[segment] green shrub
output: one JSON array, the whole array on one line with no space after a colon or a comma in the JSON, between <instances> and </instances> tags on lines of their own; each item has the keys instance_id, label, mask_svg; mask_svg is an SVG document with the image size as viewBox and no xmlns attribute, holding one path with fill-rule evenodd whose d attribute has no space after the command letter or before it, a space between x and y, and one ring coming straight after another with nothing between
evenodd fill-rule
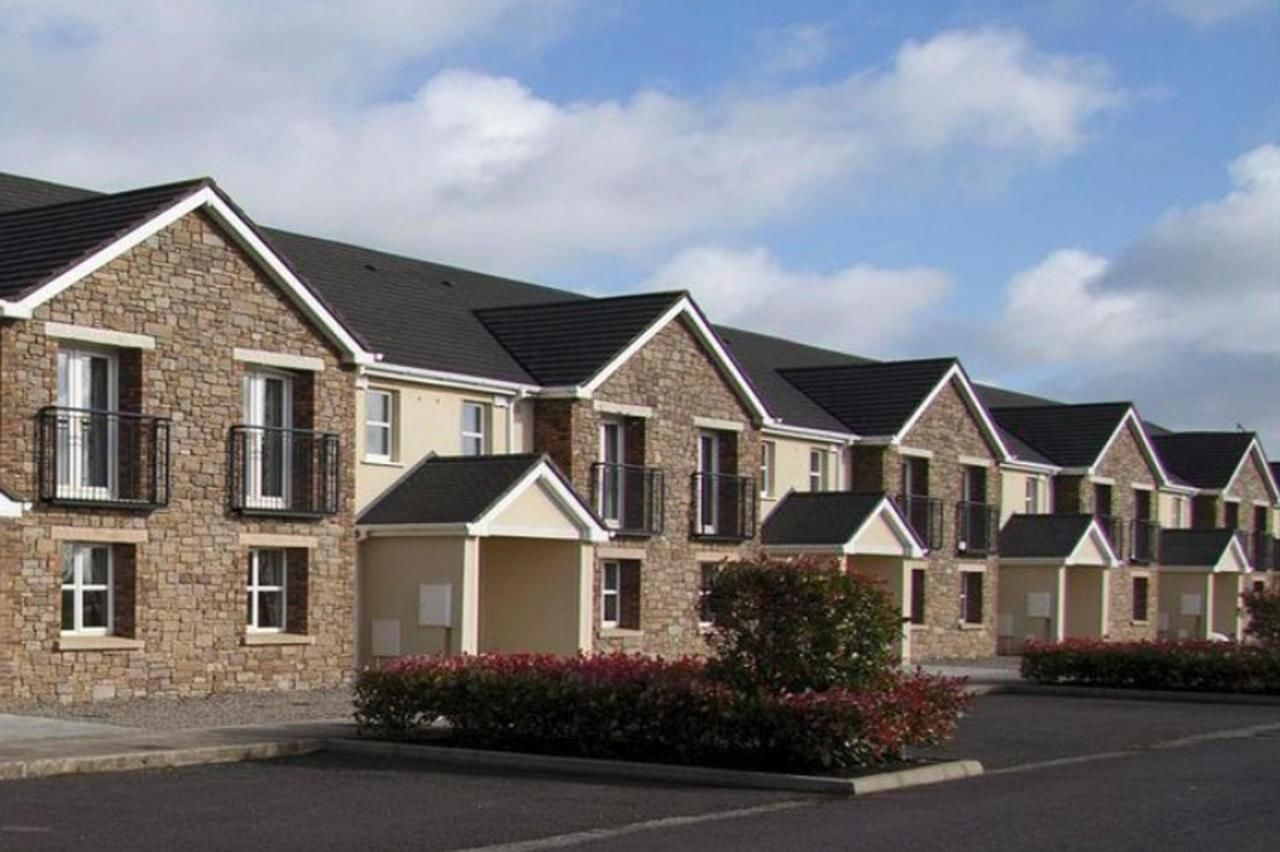
<instances>
[{"instance_id":1,"label":"green shrub","mask_svg":"<svg viewBox=\"0 0 1280 852\"><path fill-rule=\"evenodd\" d=\"M715 625L708 671L711 677L736 688L795 692L841 688L858 689L875 683L893 668L897 661L893 648L901 628L901 618L882 589L871 580L811 561L790 562L764 560L728 563L717 573L709 597Z\"/></svg>"},{"instance_id":2,"label":"green shrub","mask_svg":"<svg viewBox=\"0 0 1280 852\"><path fill-rule=\"evenodd\" d=\"M1280 652L1280 589L1249 591L1242 597L1248 620L1245 633L1262 646Z\"/></svg>"},{"instance_id":3,"label":"green shrub","mask_svg":"<svg viewBox=\"0 0 1280 852\"><path fill-rule=\"evenodd\" d=\"M1225 642L1192 641L1188 642L1106 642L1095 640L1070 640L1060 643L1031 642L1024 648L1021 666L1022 677L1039 683L1084 685L1096 687L1280 694L1280 653L1270 649Z\"/></svg>"}]
</instances>

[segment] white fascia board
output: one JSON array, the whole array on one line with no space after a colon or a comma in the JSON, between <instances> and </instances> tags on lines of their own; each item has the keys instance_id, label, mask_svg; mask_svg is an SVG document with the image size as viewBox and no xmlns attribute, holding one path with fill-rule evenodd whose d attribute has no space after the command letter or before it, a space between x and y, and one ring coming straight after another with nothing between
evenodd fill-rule
<instances>
[{"instance_id":1,"label":"white fascia board","mask_svg":"<svg viewBox=\"0 0 1280 852\"><path fill-rule=\"evenodd\" d=\"M560 399L591 399L593 396L593 392L582 386L556 386L552 387L545 387L538 390L536 394L539 398Z\"/></svg>"},{"instance_id":2,"label":"white fascia board","mask_svg":"<svg viewBox=\"0 0 1280 852\"><path fill-rule=\"evenodd\" d=\"M791 426L779 420L772 420L762 426L761 431L767 436L772 436L788 438L797 438L813 441L819 441L846 446L853 444L857 439L856 434L837 432L807 427Z\"/></svg>"},{"instance_id":3,"label":"white fascia board","mask_svg":"<svg viewBox=\"0 0 1280 852\"><path fill-rule=\"evenodd\" d=\"M1264 476L1264 483L1270 492L1274 501L1280 501L1280 490L1272 475L1267 459L1256 437L1250 443L1224 489L1223 492L1229 491L1251 456L1256 456Z\"/></svg>"},{"instance_id":4,"label":"white fascia board","mask_svg":"<svg viewBox=\"0 0 1280 852\"><path fill-rule=\"evenodd\" d=\"M677 317L683 315L689 319L698 338L712 353L715 359L729 376L739 393L760 423L769 422L771 418L767 409L733 359L687 295L677 301L580 389L591 394L618 369L668 324Z\"/></svg>"},{"instance_id":5,"label":"white fascia board","mask_svg":"<svg viewBox=\"0 0 1280 852\"><path fill-rule=\"evenodd\" d=\"M30 308L23 307L15 303L3 300L0 300L0 318L21 319L30 319L33 315Z\"/></svg>"},{"instance_id":6,"label":"white fascia board","mask_svg":"<svg viewBox=\"0 0 1280 852\"><path fill-rule=\"evenodd\" d=\"M611 539L610 531L603 527L555 473L545 459L540 461L500 497L477 519L468 525L468 534L476 537L499 534L498 528L493 525L493 519L499 516L514 500L535 483L544 485L550 489L556 501L580 530L582 541L603 542Z\"/></svg>"},{"instance_id":7,"label":"white fascia board","mask_svg":"<svg viewBox=\"0 0 1280 852\"><path fill-rule=\"evenodd\" d=\"M1045 465L1038 463L1014 459L1014 460L999 463L999 467L1004 470L1041 474L1054 475L1062 472L1061 468L1051 465Z\"/></svg>"},{"instance_id":8,"label":"white fascia board","mask_svg":"<svg viewBox=\"0 0 1280 852\"><path fill-rule=\"evenodd\" d=\"M14 500L10 498L2 492L0 492L0 519L20 518L23 514L31 508L30 504Z\"/></svg>"},{"instance_id":9,"label":"white fascia board","mask_svg":"<svg viewBox=\"0 0 1280 852\"><path fill-rule=\"evenodd\" d=\"M1193 486L1182 485L1171 483L1159 486L1158 491L1182 496L1195 496L1203 492Z\"/></svg>"},{"instance_id":10,"label":"white fascia board","mask_svg":"<svg viewBox=\"0 0 1280 852\"><path fill-rule=\"evenodd\" d=\"M1108 567L1119 567L1123 564L1117 555L1107 536L1096 519L1091 522L1073 550L1063 564L1070 566L1081 564L1078 560L1078 553L1085 543L1091 540L1103 550L1108 560Z\"/></svg>"},{"instance_id":11,"label":"white fascia board","mask_svg":"<svg viewBox=\"0 0 1280 852\"><path fill-rule=\"evenodd\" d=\"M944 388L954 379L958 379L964 396L972 411L976 412L981 429L998 453L997 461L1004 462L1014 458L1001 439L998 430L958 361L946 373L899 431L889 441L895 445L899 444Z\"/></svg>"},{"instance_id":12,"label":"white fascia board","mask_svg":"<svg viewBox=\"0 0 1280 852\"><path fill-rule=\"evenodd\" d=\"M845 551L842 545L834 544L812 545L797 545L775 544L773 545L763 545L763 549L766 554L775 555L826 554L836 556L844 555Z\"/></svg>"},{"instance_id":13,"label":"white fascia board","mask_svg":"<svg viewBox=\"0 0 1280 852\"><path fill-rule=\"evenodd\" d=\"M1230 558L1233 554L1240 565L1244 566L1244 572L1253 567L1243 546L1236 536L1232 536L1222 556L1213 569L1215 573L1224 572L1236 572L1230 563Z\"/></svg>"},{"instance_id":14,"label":"white fascia board","mask_svg":"<svg viewBox=\"0 0 1280 852\"><path fill-rule=\"evenodd\" d=\"M1143 454L1156 472L1160 486L1170 483L1169 477L1162 464L1154 447L1151 443L1144 427L1134 408L1131 404L1120 422L1089 469L1091 474L1106 456L1113 444L1128 424L1132 423L1139 437L1139 443Z\"/></svg>"},{"instance_id":15,"label":"white fascia board","mask_svg":"<svg viewBox=\"0 0 1280 852\"><path fill-rule=\"evenodd\" d=\"M381 362L376 364L361 367L361 374L371 378L404 381L412 383L432 385L454 389L511 396L528 395L538 391L538 386L485 378Z\"/></svg>"},{"instance_id":16,"label":"white fascia board","mask_svg":"<svg viewBox=\"0 0 1280 852\"><path fill-rule=\"evenodd\" d=\"M16 304L20 309L29 312L188 214L200 208L206 208L240 246L250 253L303 311L347 356L350 361L358 364L373 363L377 360L373 353L367 352L275 253L260 239L246 221L225 202L212 187L206 186L177 201L131 231L25 296Z\"/></svg>"},{"instance_id":17,"label":"white fascia board","mask_svg":"<svg viewBox=\"0 0 1280 852\"><path fill-rule=\"evenodd\" d=\"M914 536L889 499L885 496L868 515L846 544L844 550L847 554L855 554L857 540L871 523L879 516L885 515L889 523L907 552L890 554L874 553L869 550L859 551L872 555L891 555L917 559L924 558L925 552L916 541Z\"/></svg>"},{"instance_id":18,"label":"white fascia board","mask_svg":"<svg viewBox=\"0 0 1280 852\"><path fill-rule=\"evenodd\" d=\"M356 525L357 533L366 538L397 537L436 537L467 536L468 524L452 523L450 524L388 524Z\"/></svg>"}]
</instances>

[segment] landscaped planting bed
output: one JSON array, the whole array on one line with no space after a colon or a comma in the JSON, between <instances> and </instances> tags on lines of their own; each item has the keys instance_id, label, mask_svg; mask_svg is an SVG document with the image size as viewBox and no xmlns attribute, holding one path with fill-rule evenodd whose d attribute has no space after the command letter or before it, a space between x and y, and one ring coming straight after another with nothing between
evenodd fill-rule
<instances>
[{"instance_id":1,"label":"landscaped planting bed","mask_svg":"<svg viewBox=\"0 0 1280 852\"><path fill-rule=\"evenodd\" d=\"M1280 694L1280 651L1263 647L1227 642L1190 641L1166 642L1107 642L1095 640L1069 640L1059 643L1030 643L1023 651L1021 673L1025 679L1039 683L1134 689L1267 694Z\"/></svg>"}]
</instances>

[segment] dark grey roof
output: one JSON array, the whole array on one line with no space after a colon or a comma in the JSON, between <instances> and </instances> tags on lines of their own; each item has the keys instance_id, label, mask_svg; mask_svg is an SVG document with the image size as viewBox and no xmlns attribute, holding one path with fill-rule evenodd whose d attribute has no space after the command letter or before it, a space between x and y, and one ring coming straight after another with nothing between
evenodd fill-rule
<instances>
[{"instance_id":1,"label":"dark grey roof","mask_svg":"<svg viewBox=\"0 0 1280 852\"><path fill-rule=\"evenodd\" d=\"M665 292L595 299L575 299L545 304L487 308L475 312L481 323L535 381L545 386L578 385L586 382L647 329L665 312L688 294L681 292Z\"/></svg>"},{"instance_id":2,"label":"dark grey roof","mask_svg":"<svg viewBox=\"0 0 1280 852\"><path fill-rule=\"evenodd\" d=\"M975 383L975 391L979 397L988 408L1017 407L1055 405L1065 404L1059 401L1023 393L987 384Z\"/></svg>"},{"instance_id":3,"label":"dark grey roof","mask_svg":"<svg viewBox=\"0 0 1280 852\"><path fill-rule=\"evenodd\" d=\"M1153 442L1166 468L1194 487L1216 489L1226 487L1255 437L1252 432L1179 432L1153 436Z\"/></svg>"},{"instance_id":4,"label":"dark grey roof","mask_svg":"<svg viewBox=\"0 0 1280 852\"><path fill-rule=\"evenodd\" d=\"M1232 541L1236 531L1220 527L1219 529L1178 529L1164 530L1161 535L1160 546L1160 564L1175 566L1212 566L1217 564Z\"/></svg>"},{"instance_id":5,"label":"dark grey roof","mask_svg":"<svg viewBox=\"0 0 1280 852\"><path fill-rule=\"evenodd\" d=\"M762 525L762 543L769 545L842 545L848 542L886 496L884 492L857 493L840 491L822 492L790 492L774 509ZM896 504L889 500L888 506L901 517ZM904 527L910 530L910 526L904 522Z\"/></svg>"},{"instance_id":6,"label":"dark grey roof","mask_svg":"<svg viewBox=\"0 0 1280 852\"><path fill-rule=\"evenodd\" d=\"M14 210L0 215L0 298L16 300L110 244L183 198L213 183L205 178L109 195L96 195L72 201Z\"/></svg>"},{"instance_id":7,"label":"dark grey roof","mask_svg":"<svg viewBox=\"0 0 1280 852\"><path fill-rule=\"evenodd\" d=\"M771 413L788 425L840 432L848 431L842 423L784 378L780 370L797 368L842 366L873 363L869 360L836 351L814 347L780 338L718 325L715 330L725 346L733 355Z\"/></svg>"},{"instance_id":8,"label":"dark grey roof","mask_svg":"<svg viewBox=\"0 0 1280 852\"><path fill-rule=\"evenodd\" d=\"M848 429L861 436L886 436L895 434L902 428L944 376L958 362L952 358L945 358L780 370L780 374L790 383L818 404Z\"/></svg>"},{"instance_id":9,"label":"dark grey roof","mask_svg":"<svg viewBox=\"0 0 1280 852\"><path fill-rule=\"evenodd\" d=\"M1005 429L997 422L996 427L1002 441L1013 457L1017 460L1046 465L1053 465L1052 461L1024 442L1016 435Z\"/></svg>"},{"instance_id":10,"label":"dark grey roof","mask_svg":"<svg viewBox=\"0 0 1280 852\"><path fill-rule=\"evenodd\" d=\"M1126 402L1089 404L1030 406L991 409L991 413L998 425L1053 463L1065 467L1089 467L1095 463L1131 405Z\"/></svg>"},{"instance_id":11,"label":"dark grey roof","mask_svg":"<svg viewBox=\"0 0 1280 852\"><path fill-rule=\"evenodd\" d=\"M22 209L45 206L90 198L101 194L94 191L6 173L0 172L0 214Z\"/></svg>"},{"instance_id":12,"label":"dark grey roof","mask_svg":"<svg viewBox=\"0 0 1280 852\"><path fill-rule=\"evenodd\" d=\"M362 513L357 522L362 525L471 523L482 517L489 508L534 467L547 459L542 454L509 454L511 455L431 457L413 469Z\"/></svg>"},{"instance_id":13,"label":"dark grey roof","mask_svg":"<svg viewBox=\"0 0 1280 852\"><path fill-rule=\"evenodd\" d=\"M1015 514L1009 518L999 533L999 552L1002 559L1065 559L1073 553L1086 533L1094 519L1092 515L1082 514Z\"/></svg>"},{"instance_id":14,"label":"dark grey roof","mask_svg":"<svg viewBox=\"0 0 1280 852\"><path fill-rule=\"evenodd\" d=\"M1280 462L1269 462L1269 467L1271 471L1273 480L1280 486Z\"/></svg>"}]
</instances>

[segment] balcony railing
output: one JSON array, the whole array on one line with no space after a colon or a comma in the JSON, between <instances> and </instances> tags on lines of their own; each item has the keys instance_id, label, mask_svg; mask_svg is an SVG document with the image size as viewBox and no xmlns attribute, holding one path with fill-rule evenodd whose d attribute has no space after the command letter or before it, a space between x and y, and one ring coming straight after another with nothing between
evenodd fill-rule
<instances>
[{"instance_id":1,"label":"balcony railing","mask_svg":"<svg viewBox=\"0 0 1280 852\"><path fill-rule=\"evenodd\" d=\"M919 495L900 494L895 496L896 501L919 538L926 548L930 550L941 549L943 542L943 503L942 499Z\"/></svg>"},{"instance_id":2,"label":"balcony railing","mask_svg":"<svg viewBox=\"0 0 1280 852\"><path fill-rule=\"evenodd\" d=\"M996 553L999 524L999 513L996 507L986 503L961 501L956 504L956 553L971 555L984 555Z\"/></svg>"},{"instance_id":3,"label":"balcony railing","mask_svg":"<svg viewBox=\"0 0 1280 852\"><path fill-rule=\"evenodd\" d=\"M698 472L691 476L692 498L691 536L708 539L746 540L755 536L757 504L755 479L747 476Z\"/></svg>"},{"instance_id":4,"label":"balcony railing","mask_svg":"<svg viewBox=\"0 0 1280 852\"><path fill-rule=\"evenodd\" d=\"M591 466L592 504L605 524L623 536L646 536L662 534L665 521L665 478L662 469L642 466L598 462Z\"/></svg>"},{"instance_id":5,"label":"balcony railing","mask_svg":"<svg viewBox=\"0 0 1280 852\"><path fill-rule=\"evenodd\" d=\"M1160 534L1160 525L1153 521L1142 519L1134 519L1130 525L1130 536L1131 542L1130 561L1135 563L1148 564L1158 561L1158 545Z\"/></svg>"},{"instance_id":6,"label":"balcony railing","mask_svg":"<svg viewBox=\"0 0 1280 852\"><path fill-rule=\"evenodd\" d=\"M41 501L54 504L149 509L167 505L170 495L170 422L167 418L124 412L46 406L37 413L37 442L38 494Z\"/></svg>"},{"instance_id":7,"label":"balcony railing","mask_svg":"<svg viewBox=\"0 0 1280 852\"><path fill-rule=\"evenodd\" d=\"M1268 564L1270 570L1280 572L1280 538L1272 538L1270 544L1271 558Z\"/></svg>"},{"instance_id":8,"label":"balcony railing","mask_svg":"<svg viewBox=\"0 0 1280 852\"><path fill-rule=\"evenodd\" d=\"M1274 570L1276 563L1276 539L1264 531L1255 531L1252 535L1252 543L1249 551L1251 564L1256 571Z\"/></svg>"},{"instance_id":9,"label":"balcony railing","mask_svg":"<svg viewBox=\"0 0 1280 852\"><path fill-rule=\"evenodd\" d=\"M340 490L340 445L338 436L330 433L268 427L238 425L231 428L229 454L230 505L232 510L244 514L291 515L317 517L338 513Z\"/></svg>"},{"instance_id":10,"label":"balcony railing","mask_svg":"<svg viewBox=\"0 0 1280 852\"><path fill-rule=\"evenodd\" d=\"M1117 558L1122 560L1126 558L1124 535L1125 529L1121 519L1110 515L1094 515L1097 521L1110 542Z\"/></svg>"}]
</instances>

